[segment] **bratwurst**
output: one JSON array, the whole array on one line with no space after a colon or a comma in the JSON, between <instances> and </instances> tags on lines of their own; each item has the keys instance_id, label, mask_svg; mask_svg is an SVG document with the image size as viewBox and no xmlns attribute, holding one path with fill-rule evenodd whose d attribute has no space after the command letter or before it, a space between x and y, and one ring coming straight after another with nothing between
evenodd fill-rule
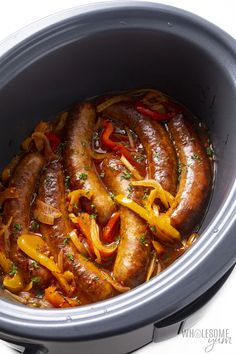
<instances>
[{"instance_id":1,"label":"bratwurst","mask_svg":"<svg viewBox=\"0 0 236 354\"><path fill-rule=\"evenodd\" d=\"M94 166L90 151L96 118L96 112L94 106L88 102L75 107L71 114L67 127L66 144L64 159L66 170L70 178L71 186L74 189L82 188L92 192L92 202L98 215L98 221L104 225L109 219L115 210L115 206L105 187L99 177Z\"/></svg>"},{"instance_id":2,"label":"bratwurst","mask_svg":"<svg viewBox=\"0 0 236 354\"><path fill-rule=\"evenodd\" d=\"M63 263L64 269L70 270L75 275L78 292L78 298L82 292L82 298L87 298L89 302L93 302L103 300L112 296L114 292L112 286L107 282L103 273L91 262L82 255L77 252L71 241L67 240L68 234L72 231L65 204L65 200L64 177L62 167L59 161L53 161L43 174L40 180L40 184L38 198L42 201L52 206L57 209L62 213L61 217L56 219L53 225L41 224L41 231L44 236L55 259L57 259L59 253L62 249L63 255Z\"/></svg>"},{"instance_id":3,"label":"bratwurst","mask_svg":"<svg viewBox=\"0 0 236 354\"><path fill-rule=\"evenodd\" d=\"M146 151L148 168L148 178L154 179L161 184L163 188L172 194L175 195L177 187L177 182L178 178L177 173L177 159L175 150L172 142L165 128L161 123L152 120L136 111L133 104L128 102L122 102L113 105L105 109L103 112L105 116L113 118L123 122L133 130L136 132L143 146Z\"/></svg>"},{"instance_id":4,"label":"bratwurst","mask_svg":"<svg viewBox=\"0 0 236 354\"><path fill-rule=\"evenodd\" d=\"M167 213L171 219L171 224L182 233L183 236L189 234L200 221L205 210L205 206L209 198L212 184L212 170L210 161L198 135L191 122L187 120L180 114L175 117L168 123L168 127L171 134L177 150L179 158L180 181L178 191L174 203L168 211Z\"/></svg>"},{"instance_id":5,"label":"bratwurst","mask_svg":"<svg viewBox=\"0 0 236 354\"><path fill-rule=\"evenodd\" d=\"M120 230L120 236L121 238L113 270L116 280L129 287L134 287L144 282L150 257L150 253L151 249L150 244L150 231L149 231L146 223L135 213L124 206L120 206L120 217L121 221ZM127 170L121 162L119 158L113 157L114 158L104 160L102 166L105 175L104 180L109 189L115 194L120 194L128 195L137 201L141 199L142 195L141 193L132 191L130 182L134 179L132 177L128 180L123 177Z\"/></svg>"}]
</instances>

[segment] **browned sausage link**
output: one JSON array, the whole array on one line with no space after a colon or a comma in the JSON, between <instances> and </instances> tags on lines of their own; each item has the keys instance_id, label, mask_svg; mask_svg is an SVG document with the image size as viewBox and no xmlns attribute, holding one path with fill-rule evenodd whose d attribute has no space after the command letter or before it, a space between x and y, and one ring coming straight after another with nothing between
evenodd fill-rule
<instances>
[{"instance_id":1,"label":"browned sausage link","mask_svg":"<svg viewBox=\"0 0 236 354\"><path fill-rule=\"evenodd\" d=\"M117 255L114 266L113 273L117 280L127 286L134 287L144 282L149 261L150 251L150 233L146 223L136 214L125 207L121 206L120 211L121 222L120 229L121 240L118 249ZM121 193L129 196L137 200L140 196L130 190L130 181L133 179L127 180L122 177L124 172L127 172L126 168L123 166L118 158L114 157L114 158L104 160L103 167L105 174L104 181L113 193L117 194Z\"/></svg>"},{"instance_id":2,"label":"browned sausage link","mask_svg":"<svg viewBox=\"0 0 236 354\"><path fill-rule=\"evenodd\" d=\"M142 115L135 110L133 104L124 102L125 103L118 103L111 106L104 110L104 115L122 121L133 130L134 130L139 137L141 142L146 150L148 166L148 178L154 179L160 183L164 189L175 195L177 187L177 162L176 153L167 131L161 123L152 120L147 117Z\"/></svg>"},{"instance_id":3,"label":"browned sausage link","mask_svg":"<svg viewBox=\"0 0 236 354\"><path fill-rule=\"evenodd\" d=\"M8 199L4 205L3 217L5 224L12 216L12 221L10 229L10 247L11 245L10 257L22 271L25 282L29 281L31 276L36 276L40 275L41 279L41 286L46 286L50 277L50 273L45 268L41 267L34 269L30 266L32 262L17 246L17 239L20 234L24 233L28 233L29 229L30 215L30 206L33 194L35 190L35 186L41 170L44 164L44 158L38 153L30 153L23 157L16 167L10 180L9 185L11 187L15 187L18 192L18 198L14 199Z\"/></svg>"},{"instance_id":4,"label":"browned sausage link","mask_svg":"<svg viewBox=\"0 0 236 354\"><path fill-rule=\"evenodd\" d=\"M169 122L168 126L176 147L179 157L179 167L181 171L179 188L177 193L175 202L168 212L171 218L171 224L175 227L184 235L188 234L200 221L202 216L206 209L206 204L210 194L212 183L212 171L210 163L205 150L192 124L181 115L178 115Z\"/></svg>"},{"instance_id":5,"label":"browned sausage link","mask_svg":"<svg viewBox=\"0 0 236 354\"><path fill-rule=\"evenodd\" d=\"M77 252L71 242L65 242L66 237L72 229L68 217L65 205L65 201L64 178L61 164L53 161L41 177L39 191L39 199L47 203L60 210L62 214L61 218L56 219L54 225L50 226L49 225L41 224L41 231L44 237L45 237L54 256L56 258L60 250L63 250L63 260L64 270L69 270L75 275L79 294L84 294L87 298L89 302L99 301L113 296L113 289L104 276L96 266L82 255Z\"/></svg>"},{"instance_id":6,"label":"browned sausage link","mask_svg":"<svg viewBox=\"0 0 236 354\"><path fill-rule=\"evenodd\" d=\"M73 189L82 188L92 191L93 195L92 202L98 215L98 220L101 224L105 224L115 210L115 206L110 196L106 190L96 171L93 161L89 152L93 134L96 116L95 110L92 104L88 103L85 103L76 107L72 113L68 124L67 135L67 141L64 158L66 170L70 176L71 185Z\"/></svg>"}]
</instances>

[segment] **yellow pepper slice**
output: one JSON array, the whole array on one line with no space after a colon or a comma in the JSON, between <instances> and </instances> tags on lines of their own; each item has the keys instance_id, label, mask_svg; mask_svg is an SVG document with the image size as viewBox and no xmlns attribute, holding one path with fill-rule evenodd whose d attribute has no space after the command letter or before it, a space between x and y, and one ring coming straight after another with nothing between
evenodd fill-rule
<instances>
[{"instance_id":1,"label":"yellow pepper slice","mask_svg":"<svg viewBox=\"0 0 236 354\"><path fill-rule=\"evenodd\" d=\"M68 209L71 212L73 210L73 206L78 203L80 198L82 197L86 197L87 199L91 200L92 196L92 195L91 191L88 190L78 189L69 193L68 196L70 199L70 201Z\"/></svg>"},{"instance_id":2,"label":"yellow pepper slice","mask_svg":"<svg viewBox=\"0 0 236 354\"><path fill-rule=\"evenodd\" d=\"M3 280L3 283L4 287L13 293L16 293L22 290L24 287L23 281L21 276L18 271L13 277L11 277L8 275L5 276Z\"/></svg>"},{"instance_id":3,"label":"yellow pepper slice","mask_svg":"<svg viewBox=\"0 0 236 354\"><path fill-rule=\"evenodd\" d=\"M4 273L9 273L11 269L12 265L12 263L10 259L8 259L4 253L0 251L0 267L3 269Z\"/></svg>"},{"instance_id":4,"label":"yellow pepper slice","mask_svg":"<svg viewBox=\"0 0 236 354\"><path fill-rule=\"evenodd\" d=\"M61 273L60 272L60 270L56 263L51 259L42 253L40 251L46 248L46 244L45 242L40 236L32 234L22 234L17 240L18 247L28 256L48 269L53 272Z\"/></svg>"},{"instance_id":5,"label":"yellow pepper slice","mask_svg":"<svg viewBox=\"0 0 236 354\"><path fill-rule=\"evenodd\" d=\"M147 221L150 225L156 227L157 229L161 234L161 236L165 238L178 239L180 238L180 234L170 223L170 218L166 215L161 213L158 217L154 214L153 210L147 210L132 200L128 198L121 194L118 195L113 198L120 204L130 209L136 213L142 218Z\"/></svg>"},{"instance_id":6,"label":"yellow pepper slice","mask_svg":"<svg viewBox=\"0 0 236 354\"><path fill-rule=\"evenodd\" d=\"M167 208L173 204L174 200L174 196L170 193L162 188L162 187L157 181L150 179L151 180L133 181L130 183L134 186L150 187L155 189L153 190L156 190L155 193L152 191L149 196L151 200L150 199L150 204L151 202L153 203L156 197L157 198L158 197L166 208Z\"/></svg>"}]
</instances>

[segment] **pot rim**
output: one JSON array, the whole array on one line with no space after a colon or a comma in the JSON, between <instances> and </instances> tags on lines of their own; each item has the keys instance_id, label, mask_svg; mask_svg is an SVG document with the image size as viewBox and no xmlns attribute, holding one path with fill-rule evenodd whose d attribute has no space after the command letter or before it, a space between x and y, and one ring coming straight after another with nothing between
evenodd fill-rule
<instances>
[{"instance_id":1,"label":"pot rim","mask_svg":"<svg viewBox=\"0 0 236 354\"><path fill-rule=\"evenodd\" d=\"M1 310L0 323L1 332L29 338L47 339L60 341L94 339L105 335L109 336L131 330L165 318L193 301L211 287L235 262L236 246L233 241L236 215L236 180L230 192L220 210L213 219L194 246L157 277L125 294L98 303L70 309L35 309L12 303L6 300L0 299L0 306ZM23 28L0 43L0 75L3 71L3 76L0 81L0 87L10 80L6 70L12 58L26 50L26 46L33 45L43 35L48 37L58 29L67 26L70 20L89 16L105 14L119 17L119 11L125 11L127 16L134 10L141 16L148 18L148 13L162 13L164 17L180 21L188 26L192 23L207 36L213 36L229 55L233 57L234 63L234 85L236 91L236 51L235 40L216 26L197 16L183 10L170 6L153 3L136 1L131 3L115 2L97 3L65 10L38 21ZM208 266L218 259L213 268ZM124 24L120 23L120 28Z\"/></svg>"}]
</instances>

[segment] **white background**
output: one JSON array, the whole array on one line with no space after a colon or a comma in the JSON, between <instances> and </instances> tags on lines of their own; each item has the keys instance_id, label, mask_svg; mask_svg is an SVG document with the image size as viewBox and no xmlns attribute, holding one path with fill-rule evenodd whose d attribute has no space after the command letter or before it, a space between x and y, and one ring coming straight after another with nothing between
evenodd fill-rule
<instances>
[{"instance_id":1,"label":"white background","mask_svg":"<svg viewBox=\"0 0 236 354\"><path fill-rule=\"evenodd\" d=\"M96 1L62 0L42 0L38 1L26 0L11 0L3 1L0 2L0 40L4 39L8 35L26 25L43 17L47 16L63 9L89 3L93 3ZM229 329L229 333L232 338L232 344L216 344L211 352L215 354L232 354L236 353L236 327L235 323L236 313L236 271L235 269L230 278L224 286L219 292L208 307L204 317L193 327L196 329ZM193 0L178 0L166 1L162 0L160 2L178 7L190 11L203 17L214 23L236 38L236 22L233 1ZM187 339L179 336L158 344L151 344L143 348L136 352L138 354L145 354L156 353L160 354L179 353L183 353L200 354L205 353L205 348L207 345L207 339ZM12 353L12 350L7 348L4 344L0 342L0 353L5 354ZM95 348L94 354L97 353Z\"/></svg>"}]
</instances>

